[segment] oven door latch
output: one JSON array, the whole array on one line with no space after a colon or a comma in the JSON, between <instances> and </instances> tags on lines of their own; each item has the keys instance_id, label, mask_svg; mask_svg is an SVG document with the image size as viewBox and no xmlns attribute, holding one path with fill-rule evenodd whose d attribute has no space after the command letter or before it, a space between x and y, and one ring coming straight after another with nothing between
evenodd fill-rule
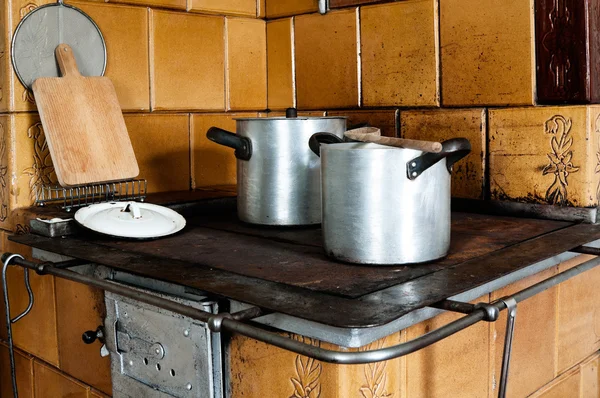
<instances>
[{"instance_id":1,"label":"oven door latch","mask_svg":"<svg viewBox=\"0 0 600 398\"><path fill-rule=\"evenodd\" d=\"M127 333L122 331L117 331L117 349L120 354L125 353L134 353L155 359L159 360L164 358L165 352L163 345L158 342L154 343L146 341L140 338L132 337Z\"/></svg>"}]
</instances>

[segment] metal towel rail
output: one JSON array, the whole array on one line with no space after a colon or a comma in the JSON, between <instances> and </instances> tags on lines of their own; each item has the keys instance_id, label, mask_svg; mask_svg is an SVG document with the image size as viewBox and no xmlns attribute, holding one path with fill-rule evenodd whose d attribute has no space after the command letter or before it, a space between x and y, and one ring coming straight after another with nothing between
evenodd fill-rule
<instances>
[{"instance_id":1,"label":"metal towel rail","mask_svg":"<svg viewBox=\"0 0 600 398\"><path fill-rule=\"evenodd\" d=\"M412 340L394 346L368 351L351 352L331 350L306 344L278 334L246 321L266 314L266 312L256 307L237 313L221 313L217 315L169 300L145 293L107 280L91 277L69 270L61 263L42 262L36 263L25 260L21 256L6 252L1 258L4 264L3 281L7 314L10 313L6 287L5 268L11 264L34 270L41 275L47 274L85 284L111 292L207 323L212 332L228 331L241 334L259 341L325 362L340 364L363 364L388 360L407 355L433 344L483 320L493 322L497 320L500 312L510 307L514 315L507 317L507 329L511 332L506 334L499 397L504 398L507 386L509 364L512 347L512 332L515 326L516 304L573 277L600 265L600 249L580 246L569 251L586 254L590 254L597 257L531 286L514 294L490 303L480 303L475 305L447 300L432 305L432 307L468 314L467 315ZM15 322L27 313L33 303L33 296L30 292L30 305L27 311L8 323L14 392L16 397L16 388L13 351L10 324ZM72 265L81 264L76 262Z\"/></svg>"}]
</instances>

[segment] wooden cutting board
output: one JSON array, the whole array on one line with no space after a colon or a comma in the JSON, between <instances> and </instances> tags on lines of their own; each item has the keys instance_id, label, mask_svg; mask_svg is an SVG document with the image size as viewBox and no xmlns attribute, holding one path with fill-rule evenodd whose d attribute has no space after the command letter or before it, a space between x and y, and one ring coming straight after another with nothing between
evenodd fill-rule
<instances>
[{"instance_id":1,"label":"wooden cutting board","mask_svg":"<svg viewBox=\"0 0 600 398\"><path fill-rule=\"evenodd\" d=\"M103 77L85 77L80 74L71 48L63 43L56 48L55 54L62 74L61 78L39 78L33 84L33 91L51 156L59 183L65 187L130 179L139 175L138 166L114 87L110 79Z\"/></svg>"}]
</instances>

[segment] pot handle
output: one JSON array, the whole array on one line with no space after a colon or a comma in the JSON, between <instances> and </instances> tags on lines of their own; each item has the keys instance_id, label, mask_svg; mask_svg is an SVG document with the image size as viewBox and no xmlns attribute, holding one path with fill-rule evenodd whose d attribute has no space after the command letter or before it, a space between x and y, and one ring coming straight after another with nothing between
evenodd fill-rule
<instances>
[{"instance_id":1,"label":"pot handle","mask_svg":"<svg viewBox=\"0 0 600 398\"><path fill-rule=\"evenodd\" d=\"M344 142L343 139L333 134L324 132L323 132L313 134L309 140L309 146L312 151L318 156L320 156L320 144L331 144Z\"/></svg>"},{"instance_id":2,"label":"pot handle","mask_svg":"<svg viewBox=\"0 0 600 398\"><path fill-rule=\"evenodd\" d=\"M235 134L217 127L211 127L207 132L206 136L210 140L218 144L233 148L235 149L235 157L241 160L250 160L252 153L252 145L250 139Z\"/></svg>"},{"instance_id":3,"label":"pot handle","mask_svg":"<svg viewBox=\"0 0 600 398\"><path fill-rule=\"evenodd\" d=\"M442 143L442 151L438 153L425 153L407 162L407 176L409 180L414 180L426 170L431 167L443 158L447 158L447 167L449 172L451 172L453 164L468 155L471 151L471 143L465 138L454 138L443 142Z\"/></svg>"}]
</instances>

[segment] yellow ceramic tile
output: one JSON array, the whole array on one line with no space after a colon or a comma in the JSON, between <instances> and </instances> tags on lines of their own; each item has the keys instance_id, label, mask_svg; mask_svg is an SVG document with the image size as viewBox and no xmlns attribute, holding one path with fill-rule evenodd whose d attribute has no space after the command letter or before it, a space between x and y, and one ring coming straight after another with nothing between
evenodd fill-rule
<instances>
[{"instance_id":1,"label":"yellow ceramic tile","mask_svg":"<svg viewBox=\"0 0 600 398\"><path fill-rule=\"evenodd\" d=\"M145 178L148 182L148 192L156 192L190 190L190 162L189 115L141 114L125 115L125 121L140 170L139 178Z\"/></svg>"},{"instance_id":2,"label":"yellow ceramic tile","mask_svg":"<svg viewBox=\"0 0 600 398\"><path fill-rule=\"evenodd\" d=\"M187 8L187 4L186 0L104 0L108 2L132 4L146 6L152 6L168 8L179 9L185 10Z\"/></svg>"},{"instance_id":3,"label":"yellow ceramic tile","mask_svg":"<svg viewBox=\"0 0 600 398\"><path fill-rule=\"evenodd\" d=\"M257 15L257 6L258 4L257 0L230 0L226 1L218 0L188 0L188 8L190 11L207 12L230 15L238 15L256 17Z\"/></svg>"},{"instance_id":4,"label":"yellow ceramic tile","mask_svg":"<svg viewBox=\"0 0 600 398\"><path fill-rule=\"evenodd\" d=\"M279 20L267 22L267 63L268 85L268 94L267 96L269 109L283 109L294 106L295 100L295 90L293 78L293 56L292 43L293 19L288 18Z\"/></svg>"},{"instance_id":5,"label":"yellow ceramic tile","mask_svg":"<svg viewBox=\"0 0 600 398\"><path fill-rule=\"evenodd\" d=\"M467 138L471 143L472 151L466 158L456 163L452 175L452 195L456 197L478 199L483 199L487 184L485 180L486 159L487 155L486 144L486 112L482 109L466 109L464 110L435 110L425 111L417 110L400 112L400 134L404 138L423 140L440 141L460 137Z\"/></svg>"},{"instance_id":6,"label":"yellow ceramic tile","mask_svg":"<svg viewBox=\"0 0 600 398\"><path fill-rule=\"evenodd\" d=\"M507 397L525 397L536 391L554 378L556 345L555 340L557 308L556 310L558 288L554 287L518 304L509 373L509 381L507 391ZM556 274L556 268L552 268L495 291L491 295L492 301L508 296L550 277ZM492 324L495 330L495 346L493 352L495 352L495 380L500 380L507 314L504 310L498 320Z\"/></svg>"},{"instance_id":7,"label":"yellow ceramic tile","mask_svg":"<svg viewBox=\"0 0 600 398\"><path fill-rule=\"evenodd\" d=\"M400 397L403 380L404 359L397 359L368 365L338 365L324 363L241 336L233 336L230 346L231 352L231 390L233 397L243 396L254 397ZM357 350L377 349L404 342L403 334L397 333ZM290 336L298 341L328 349L340 350L340 347L299 336Z\"/></svg>"},{"instance_id":8,"label":"yellow ceramic tile","mask_svg":"<svg viewBox=\"0 0 600 398\"><path fill-rule=\"evenodd\" d=\"M31 357L16 350L15 351L15 359L17 382L17 389L20 398L33 398L33 361ZM12 382L10 368L9 352L7 347L4 343L0 343L0 397L12 397L13 395Z\"/></svg>"},{"instance_id":9,"label":"yellow ceramic tile","mask_svg":"<svg viewBox=\"0 0 600 398\"><path fill-rule=\"evenodd\" d=\"M227 66L228 110L256 110L267 109L267 74L266 69L267 65L266 42L266 21L256 19L226 18L227 42Z\"/></svg>"},{"instance_id":10,"label":"yellow ceramic tile","mask_svg":"<svg viewBox=\"0 0 600 398\"><path fill-rule=\"evenodd\" d=\"M331 111L327 112L327 116L343 116L347 117L347 126L350 130L353 126L367 123L371 126L381 129L381 134L390 137L397 137L398 110L360 110L358 111Z\"/></svg>"},{"instance_id":11,"label":"yellow ceramic tile","mask_svg":"<svg viewBox=\"0 0 600 398\"><path fill-rule=\"evenodd\" d=\"M598 158L600 130L599 106L570 106L568 107L548 107L501 109L489 111L489 165L491 197L494 199L585 207L597 206L600 193Z\"/></svg>"},{"instance_id":12,"label":"yellow ceramic tile","mask_svg":"<svg viewBox=\"0 0 600 398\"><path fill-rule=\"evenodd\" d=\"M238 113L236 114L196 114L191 116L192 174L192 188L206 187L208 186L236 184L236 160L233 149L214 143L206 138L206 133L210 127L215 126L235 133L236 129L235 117L258 117L257 113Z\"/></svg>"},{"instance_id":13,"label":"yellow ceramic tile","mask_svg":"<svg viewBox=\"0 0 600 398\"><path fill-rule=\"evenodd\" d=\"M51 364L58 366L57 332L54 277L48 275L42 276L30 271L30 283L35 299L35 304L28 315L13 325L13 336L15 345L23 350L36 356ZM7 274L9 296L11 307L11 317L15 317L27 307L29 300L24 283L24 273L22 267L9 267ZM8 234L2 234L5 240L4 247L7 252L18 253L31 260L31 248L7 240ZM40 330L45 331L40 334Z\"/></svg>"},{"instance_id":14,"label":"yellow ceramic tile","mask_svg":"<svg viewBox=\"0 0 600 398\"><path fill-rule=\"evenodd\" d=\"M151 10L151 33L150 37L151 55L151 90L152 108L156 110L166 109L173 110L185 109L224 110L225 104L224 59L225 55L224 40L224 17L206 16Z\"/></svg>"},{"instance_id":15,"label":"yellow ceramic tile","mask_svg":"<svg viewBox=\"0 0 600 398\"><path fill-rule=\"evenodd\" d=\"M585 398L596 398L600 397L600 358L598 354L595 354L585 361L581 366L581 396Z\"/></svg>"},{"instance_id":16,"label":"yellow ceramic tile","mask_svg":"<svg viewBox=\"0 0 600 398\"><path fill-rule=\"evenodd\" d=\"M122 110L131 111L149 110L150 100L148 52L148 12L146 8L110 5L106 4L85 2L71 3L81 9L91 17L99 27L106 41L107 53L107 65L105 76L111 79L116 91Z\"/></svg>"},{"instance_id":17,"label":"yellow ceramic tile","mask_svg":"<svg viewBox=\"0 0 600 398\"><path fill-rule=\"evenodd\" d=\"M102 357L98 354L102 344L98 341L89 345L83 343L81 336L84 331L91 330L95 331L97 327L103 324L106 313L103 291L78 283L57 277L56 282L57 323L58 329L58 346L61 370L70 375L108 394L112 392L110 365L110 357Z\"/></svg>"},{"instance_id":18,"label":"yellow ceramic tile","mask_svg":"<svg viewBox=\"0 0 600 398\"><path fill-rule=\"evenodd\" d=\"M362 7L360 11L361 29L362 101L364 106L439 106L439 85L437 29L436 19L437 15L437 0L417 0Z\"/></svg>"},{"instance_id":19,"label":"yellow ceramic tile","mask_svg":"<svg viewBox=\"0 0 600 398\"><path fill-rule=\"evenodd\" d=\"M318 0L266 0L266 17L270 19L277 17L296 15L318 11Z\"/></svg>"},{"instance_id":20,"label":"yellow ceramic tile","mask_svg":"<svg viewBox=\"0 0 600 398\"><path fill-rule=\"evenodd\" d=\"M386 361L361 365L341 365L325 363L322 364L321 386L322 396L353 397L404 397L404 388L406 380L406 357ZM368 351L385 348L405 342L406 336L404 332L399 332L356 349L344 349L351 351ZM335 350L341 350L340 346L324 343L320 343L323 348Z\"/></svg>"},{"instance_id":21,"label":"yellow ceramic tile","mask_svg":"<svg viewBox=\"0 0 600 398\"><path fill-rule=\"evenodd\" d=\"M560 373L578 363L583 359L600 349L600 318L598 314L598 304L600 297L597 287L600 282L600 269L595 268L560 284L559 288L557 345L558 349L557 360L557 368ZM559 265L560 273L594 257L583 255Z\"/></svg>"},{"instance_id":22,"label":"yellow ceramic tile","mask_svg":"<svg viewBox=\"0 0 600 398\"><path fill-rule=\"evenodd\" d=\"M442 0L440 4L440 25L442 84L442 104L452 106L491 105L531 105L534 101L533 92L535 83L535 60L533 26L533 2L520 0Z\"/></svg>"},{"instance_id":23,"label":"yellow ceramic tile","mask_svg":"<svg viewBox=\"0 0 600 398\"><path fill-rule=\"evenodd\" d=\"M57 370L38 361L34 361L35 393L35 397L58 397L81 398L87 398L89 388Z\"/></svg>"},{"instance_id":24,"label":"yellow ceramic tile","mask_svg":"<svg viewBox=\"0 0 600 398\"><path fill-rule=\"evenodd\" d=\"M295 49L296 71L297 102L300 109L328 109L355 107L359 105L358 94L357 59L356 12L355 8L341 11L333 11L323 16L319 14L304 15L295 18Z\"/></svg>"},{"instance_id":25,"label":"yellow ceramic tile","mask_svg":"<svg viewBox=\"0 0 600 398\"><path fill-rule=\"evenodd\" d=\"M423 397L486 397L488 392L488 378L489 360L488 353L490 324L481 322L428 347L407 356L407 370L406 374L407 386L407 396L412 398ZM411 327L407 329L407 342L421 335L444 325L464 315L451 313L444 313L434 318ZM473 302L488 302L487 297L483 297Z\"/></svg>"},{"instance_id":26,"label":"yellow ceramic tile","mask_svg":"<svg viewBox=\"0 0 600 398\"><path fill-rule=\"evenodd\" d=\"M531 398L576 398L580 397L580 391L581 385L580 381L581 377L580 370L578 367L555 379L552 383L532 395Z\"/></svg>"}]
</instances>

